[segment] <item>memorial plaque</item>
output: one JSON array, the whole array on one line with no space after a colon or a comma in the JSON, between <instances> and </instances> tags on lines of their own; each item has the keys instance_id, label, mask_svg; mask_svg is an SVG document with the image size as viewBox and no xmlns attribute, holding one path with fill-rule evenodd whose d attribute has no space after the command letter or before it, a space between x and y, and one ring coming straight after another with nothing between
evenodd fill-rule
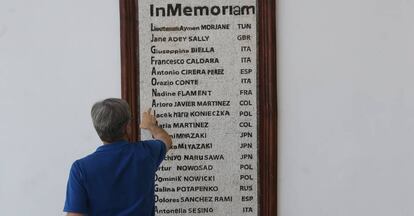
<instances>
[{"instance_id":1,"label":"memorial plaque","mask_svg":"<svg viewBox=\"0 0 414 216\"><path fill-rule=\"evenodd\" d=\"M269 143L261 135L267 129L259 126L263 123L262 117L270 114L261 113L260 101L266 101L264 97L260 97L261 92L259 79L263 78L258 71L259 42L258 33L258 6L255 0L198 1L190 0L172 0L166 1L143 0L139 1L121 1L121 30L123 42L123 97L129 101L132 106L134 118L139 118L139 113L152 107L161 127L170 133L173 139L173 149L169 151L156 176L156 215L269 215L276 210L259 211L270 192L259 192L266 186L262 182L270 177L264 168L269 167L269 158L262 160ZM151 135L144 130L140 132L135 125L131 130L143 139L150 139ZM261 172L265 175L262 180Z\"/></svg>"},{"instance_id":2,"label":"memorial plaque","mask_svg":"<svg viewBox=\"0 0 414 216\"><path fill-rule=\"evenodd\" d=\"M142 0L138 11L140 67L139 81L140 103L140 111L150 107L154 109L160 125L172 135L174 147L167 155L157 173L156 192L156 215L196 214L219 215L257 215L257 178L257 161L256 58L256 8L255 1L239 1L235 0L219 1L195 1L191 0L167 1ZM143 139L151 139L150 134L141 130Z\"/></svg>"}]
</instances>

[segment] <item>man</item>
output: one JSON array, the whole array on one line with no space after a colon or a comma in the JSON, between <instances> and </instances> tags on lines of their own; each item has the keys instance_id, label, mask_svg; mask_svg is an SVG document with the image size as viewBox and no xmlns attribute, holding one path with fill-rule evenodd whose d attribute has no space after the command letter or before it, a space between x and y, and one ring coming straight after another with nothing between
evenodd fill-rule
<instances>
[{"instance_id":1,"label":"man","mask_svg":"<svg viewBox=\"0 0 414 216\"><path fill-rule=\"evenodd\" d=\"M91 113L94 127L103 143L94 153L74 162L71 168L67 188L66 200L64 210L70 216L153 216L155 207L154 194L154 186L155 172L164 158L167 151L171 148L172 140L168 133L157 125L156 118L151 113L151 109L143 113L141 121L140 128L149 130L155 140L141 141L133 143L127 143L127 128L131 115L128 103L121 99L111 98L95 103L92 108Z\"/></svg>"}]
</instances>

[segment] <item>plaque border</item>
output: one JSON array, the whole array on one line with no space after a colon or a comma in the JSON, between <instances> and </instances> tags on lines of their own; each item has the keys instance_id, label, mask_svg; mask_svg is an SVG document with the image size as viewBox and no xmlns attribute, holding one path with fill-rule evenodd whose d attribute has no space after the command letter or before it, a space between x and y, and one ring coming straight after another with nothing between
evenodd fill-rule
<instances>
[{"instance_id":1,"label":"plaque border","mask_svg":"<svg viewBox=\"0 0 414 216\"><path fill-rule=\"evenodd\" d=\"M276 4L275 0L257 0L257 8L258 14L256 18L257 22L258 42L257 64L258 72L258 137L259 144L258 148L259 162L259 187L258 185L259 197L258 210L260 216L277 216L277 210L277 126L278 121L277 102L277 65L276 58ZM130 141L136 141L140 139L138 124L140 117L140 113L138 113L139 101L139 76L136 75L139 73L139 54L138 13L138 0L119 0L120 12L120 34L121 56L121 90L122 98L126 100L130 104L132 113L132 123L130 127Z\"/></svg>"},{"instance_id":2,"label":"plaque border","mask_svg":"<svg viewBox=\"0 0 414 216\"><path fill-rule=\"evenodd\" d=\"M258 99L259 147L259 198L260 196L259 209L259 216L277 216L277 164L278 160L277 153L277 129L278 123L277 100L277 60L276 51L277 47L276 32L276 0L257 0L258 16L257 15L258 35L258 88L259 92Z\"/></svg>"}]
</instances>

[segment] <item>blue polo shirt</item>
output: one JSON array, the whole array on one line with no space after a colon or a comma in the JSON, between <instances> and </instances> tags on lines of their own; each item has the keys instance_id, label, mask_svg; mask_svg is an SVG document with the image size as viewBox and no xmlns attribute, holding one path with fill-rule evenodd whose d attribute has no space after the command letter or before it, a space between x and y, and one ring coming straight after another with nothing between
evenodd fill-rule
<instances>
[{"instance_id":1,"label":"blue polo shirt","mask_svg":"<svg viewBox=\"0 0 414 216\"><path fill-rule=\"evenodd\" d=\"M74 162L71 168L67 187L66 200L64 210L66 212L72 212L81 213L91 216L153 216L155 203L154 196L154 188L155 174L166 153L165 145L162 141L156 140L151 140L134 143L129 143L126 141L121 141L103 145L98 148L95 152L81 159Z\"/></svg>"}]
</instances>

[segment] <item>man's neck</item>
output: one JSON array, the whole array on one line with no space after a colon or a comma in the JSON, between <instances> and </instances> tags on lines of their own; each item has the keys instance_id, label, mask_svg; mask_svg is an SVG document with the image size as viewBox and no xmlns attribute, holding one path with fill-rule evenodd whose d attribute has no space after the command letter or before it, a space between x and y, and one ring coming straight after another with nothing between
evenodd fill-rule
<instances>
[{"instance_id":1,"label":"man's neck","mask_svg":"<svg viewBox=\"0 0 414 216\"><path fill-rule=\"evenodd\" d=\"M111 141L113 142L103 141L104 146L105 145L110 144L117 142L123 141L127 141L127 139L123 138L122 139Z\"/></svg>"}]
</instances>

